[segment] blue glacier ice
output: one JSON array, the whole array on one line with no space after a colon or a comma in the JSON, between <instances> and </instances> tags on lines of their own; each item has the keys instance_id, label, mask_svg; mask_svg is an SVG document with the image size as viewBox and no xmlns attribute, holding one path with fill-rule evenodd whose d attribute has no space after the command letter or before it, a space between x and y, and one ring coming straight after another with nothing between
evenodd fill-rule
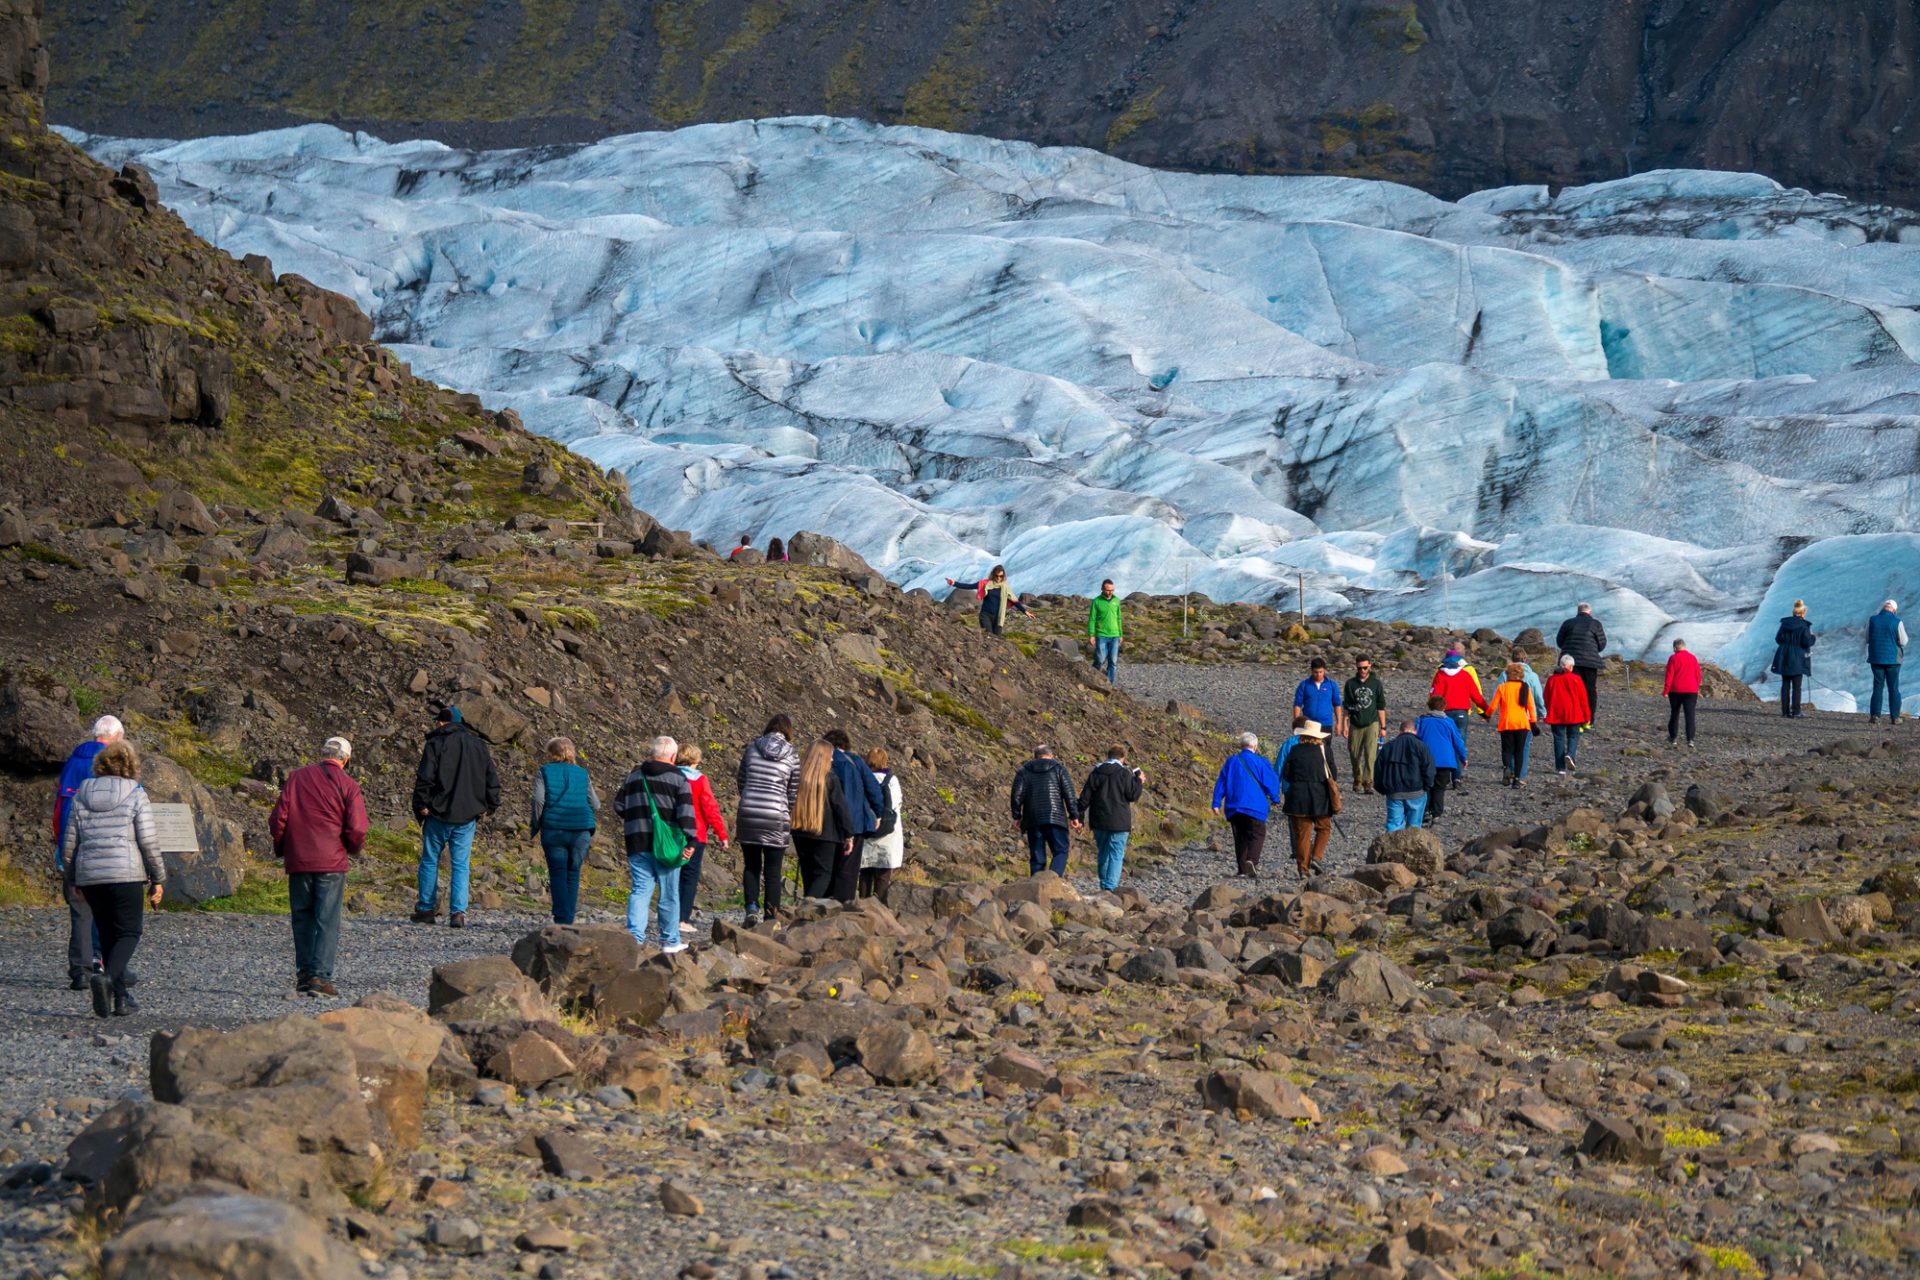
<instances>
[{"instance_id":1,"label":"blue glacier ice","mask_svg":"<svg viewBox=\"0 0 1920 1280\"><path fill-rule=\"evenodd\" d=\"M1804 596L1825 636L1814 660L1819 705L1849 705L1867 686L1858 632L1878 600L1920 589L1914 482L1920 464L1920 217L1739 174L1660 171L1581 188L1508 187L1447 202L1392 183L1160 173L1087 152L819 117L709 125L564 148L477 152L314 127L191 142L74 137L104 161L146 164L169 204L206 238L351 295L417 372L518 409L529 425L628 475L637 505L716 544L815 528L840 538L908 587L1005 563L1023 589L1086 593L1105 575L1135 589L1294 604L1303 574L1310 609L1466 627L1552 628L1579 598L1593 600L1622 653L1660 657L1678 635L1751 681L1764 682L1776 616Z\"/></svg>"}]
</instances>

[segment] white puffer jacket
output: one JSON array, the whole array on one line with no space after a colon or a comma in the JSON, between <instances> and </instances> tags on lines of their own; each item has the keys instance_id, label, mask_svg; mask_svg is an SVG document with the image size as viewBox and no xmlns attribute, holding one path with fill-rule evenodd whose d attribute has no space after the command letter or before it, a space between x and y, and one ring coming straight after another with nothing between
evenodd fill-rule
<instances>
[{"instance_id":1,"label":"white puffer jacket","mask_svg":"<svg viewBox=\"0 0 1920 1280\"><path fill-rule=\"evenodd\" d=\"M150 798L137 781L115 776L95 776L84 781L75 793L63 835L62 854L68 884L81 885L165 881L165 863L160 851Z\"/></svg>"},{"instance_id":2,"label":"white puffer jacket","mask_svg":"<svg viewBox=\"0 0 1920 1280\"><path fill-rule=\"evenodd\" d=\"M905 814L901 811L902 793L900 779L889 771L882 780L888 804L898 816L893 830L885 836L868 836L862 847L861 866L863 870L898 869L903 865Z\"/></svg>"}]
</instances>

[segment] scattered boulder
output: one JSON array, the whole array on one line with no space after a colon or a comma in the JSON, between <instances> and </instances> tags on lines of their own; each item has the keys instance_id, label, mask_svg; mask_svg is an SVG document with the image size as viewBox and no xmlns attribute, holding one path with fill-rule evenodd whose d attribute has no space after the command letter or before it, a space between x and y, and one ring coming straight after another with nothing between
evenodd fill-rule
<instances>
[{"instance_id":1,"label":"scattered boulder","mask_svg":"<svg viewBox=\"0 0 1920 1280\"><path fill-rule=\"evenodd\" d=\"M1318 1122L1321 1117L1320 1109L1306 1093L1283 1076L1272 1072L1228 1070L1212 1072L1198 1081L1198 1090L1206 1109L1215 1111L1244 1112L1252 1116Z\"/></svg>"},{"instance_id":2,"label":"scattered boulder","mask_svg":"<svg viewBox=\"0 0 1920 1280\"><path fill-rule=\"evenodd\" d=\"M1558 936L1558 930L1552 918L1537 910L1521 906L1512 908L1486 923L1486 934L1489 947L1495 951L1514 946L1533 958L1544 957Z\"/></svg>"},{"instance_id":3,"label":"scattered boulder","mask_svg":"<svg viewBox=\"0 0 1920 1280\"><path fill-rule=\"evenodd\" d=\"M1445 852L1437 837L1425 828L1408 827L1378 835L1370 842L1367 858L1369 864L1397 863L1422 879L1432 879L1445 869Z\"/></svg>"},{"instance_id":4,"label":"scattered boulder","mask_svg":"<svg viewBox=\"0 0 1920 1280\"><path fill-rule=\"evenodd\" d=\"M9 678L0 688L0 756L13 768L38 772L57 772L86 734L78 714L69 704L57 703L16 679Z\"/></svg>"},{"instance_id":5,"label":"scattered boulder","mask_svg":"<svg viewBox=\"0 0 1920 1280\"><path fill-rule=\"evenodd\" d=\"M560 1004L587 996L595 986L608 983L617 975L628 973L640 966L641 946L625 928L617 926L550 925L523 936L515 943L511 955L513 966L537 983L549 998Z\"/></svg>"},{"instance_id":6,"label":"scattered boulder","mask_svg":"<svg viewBox=\"0 0 1920 1280\"><path fill-rule=\"evenodd\" d=\"M884 1085L903 1086L924 1083L938 1074L940 1063L932 1040L922 1031L903 1021L889 1021L873 1023L859 1033L855 1041L855 1051L860 1063L875 1080Z\"/></svg>"},{"instance_id":7,"label":"scattered boulder","mask_svg":"<svg viewBox=\"0 0 1920 1280\"><path fill-rule=\"evenodd\" d=\"M1345 958L1326 971L1318 986L1334 999L1343 1003L1361 1006L1399 1006L1422 999L1419 986L1402 968L1380 953L1369 950L1361 950Z\"/></svg>"},{"instance_id":8,"label":"scattered boulder","mask_svg":"<svg viewBox=\"0 0 1920 1280\"><path fill-rule=\"evenodd\" d=\"M1578 1146L1581 1152L1597 1159L1623 1163L1650 1165L1659 1163L1664 1151L1664 1134L1650 1122L1637 1122L1614 1116L1593 1116Z\"/></svg>"},{"instance_id":9,"label":"scattered boulder","mask_svg":"<svg viewBox=\"0 0 1920 1280\"><path fill-rule=\"evenodd\" d=\"M1776 903L1773 909L1771 923L1773 931L1788 939L1822 945L1838 942L1842 933L1827 913L1824 902L1817 898L1810 898L1798 903Z\"/></svg>"},{"instance_id":10,"label":"scattered boulder","mask_svg":"<svg viewBox=\"0 0 1920 1280\"><path fill-rule=\"evenodd\" d=\"M100 1280L145 1280L149 1277L176 1277L184 1280L352 1280L361 1274L356 1260L334 1242L319 1222L292 1204L254 1194L187 1195L155 1208L143 1208L125 1230L101 1249Z\"/></svg>"}]
</instances>

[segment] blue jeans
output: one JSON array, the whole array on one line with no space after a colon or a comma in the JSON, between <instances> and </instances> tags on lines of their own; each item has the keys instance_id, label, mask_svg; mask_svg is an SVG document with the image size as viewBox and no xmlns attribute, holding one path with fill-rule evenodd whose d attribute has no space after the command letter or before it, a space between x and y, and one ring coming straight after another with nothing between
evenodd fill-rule
<instances>
[{"instance_id":1,"label":"blue jeans","mask_svg":"<svg viewBox=\"0 0 1920 1280\"><path fill-rule=\"evenodd\" d=\"M576 918L580 875L589 853L594 831L552 831L542 830L540 838L548 869L553 922L557 924L573 924Z\"/></svg>"},{"instance_id":2,"label":"blue jeans","mask_svg":"<svg viewBox=\"0 0 1920 1280\"><path fill-rule=\"evenodd\" d=\"M1422 827L1428 796L1422 793L1412 798L1402 799L1388 797L1386 803L1386 830L1390 832L1407 827Z\"/></svg>"},{"instance_id":3,"label":"blue jeans","mask_svg":"<svg viewBox=\"0 0 1920 1280\"><path fill-rule=\"evenodd\" d=\"M1873 685L1870 703L1870 716L1880 715L1884 690L1887 700L1887 709L1890 717L1900 717L1902 697L1899 688L1900 664L1872 664Z\"/></svg>"},{"instance_id":4,"label":"blue jeans","mask_svg":"<svg viewBox=\"0 0 1920 1280\"><path fill-rule=\"evenodd\" d=\"M422 823L422 848L419 865L417 911L432 912L436 910L438 894L438 869L441 852L446 849L450 856L449 891L449 912L462 915L468 908L470 858L476 822L453 824L429 817Z\"/></svg>"},{"instance_id":5,"label":"blue jeans","mask_svg":"<svg viewBox=\"0 0 1920 1280\"><path fill-rule=\"evenodd\" d=\"M660 946L677 946L680 941L680 922L679 905L681 868L663 868L656 862L651 852L628 855L630 893L626 916L627 930L639 941L645 943L647 932L647 913L657 885L658 897L656 914Z\"/></svg>"},{"instance_id":6,"label":"blue jeans","mask_svg":"<svg viewBox=\"0 0 1920 1280\"><path fill-rule=\"evenodd\" d=\"M1030 857L1030 874L1037 874L1046 868L1063 877L1066 871L1069 846L1069 828L1058 825L1046 825L1025 829Z\"/></svg>"},{"instance_id":7,"label":"blue jeans","mask_svg":"<svg viewBox=\"0 0 1920 1280\"><path fill-rule=\"evenodd\" d=\"M1563 771L1576 760L1578 742L1581 737L1581 726L1569 724L1551 724L1554 764L1557 771Z\"/></svg>"},{"instance_id":8,"label":"blue jeans","mask_svg":"<svg viewBox=\"0 0 1920 1280\"><path fill-rule=\"evenodd\" d=\"M1096 846L1098 876L1101 889L1111 891L1117 889L1121 878L1125 852L1130 832L1095 829L1091 832Z\"/></svg>"},{"instance_id":9,"label":"blue jeans","mask_svg":"<svg viewBox=\"0 0 1920 1280\"><path fill-rule=\"evenodd\" d=\"M1095 637L1095 666L1104 672L1110 683L1116 683L1116 669L1121 637Z\"/></svg>"},{"instance_id":10,"label":"blue jeans","mask_svg":"<svg viewBox=\"0 0 1920 1280\"><path fill-rule=\"evenodd\" d=\"M292 873L288 875L288 889L297 978L332 981L340 932L342 901L346 872Z\"/></svg>"}]
</instances>

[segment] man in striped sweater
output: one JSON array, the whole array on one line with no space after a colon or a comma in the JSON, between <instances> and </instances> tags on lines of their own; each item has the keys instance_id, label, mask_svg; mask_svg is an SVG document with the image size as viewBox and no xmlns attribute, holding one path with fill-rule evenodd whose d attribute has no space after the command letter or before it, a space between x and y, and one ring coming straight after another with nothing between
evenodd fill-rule
<instances>
[{"instance_id":1,"label":"man in striped sweater","mask_svg":"<svg viewBox=\"0 0 1920 1280\"><path fill-rule=\"evenodd\" d=\"M689 844L695 838L696 820L691 785L676 764L679 745L673 737L662 735L653 741L652 758L635 769L624 780L614 800L614 810L622 818L630 878L630 893L626 921L629 932L643 944L647 938L647 909L659 890L655 912L661 952L671 954L686 950L679 931L679 867L662 867L654 856L654 816L685 832Z\"/></svg>"}]
</instances>

